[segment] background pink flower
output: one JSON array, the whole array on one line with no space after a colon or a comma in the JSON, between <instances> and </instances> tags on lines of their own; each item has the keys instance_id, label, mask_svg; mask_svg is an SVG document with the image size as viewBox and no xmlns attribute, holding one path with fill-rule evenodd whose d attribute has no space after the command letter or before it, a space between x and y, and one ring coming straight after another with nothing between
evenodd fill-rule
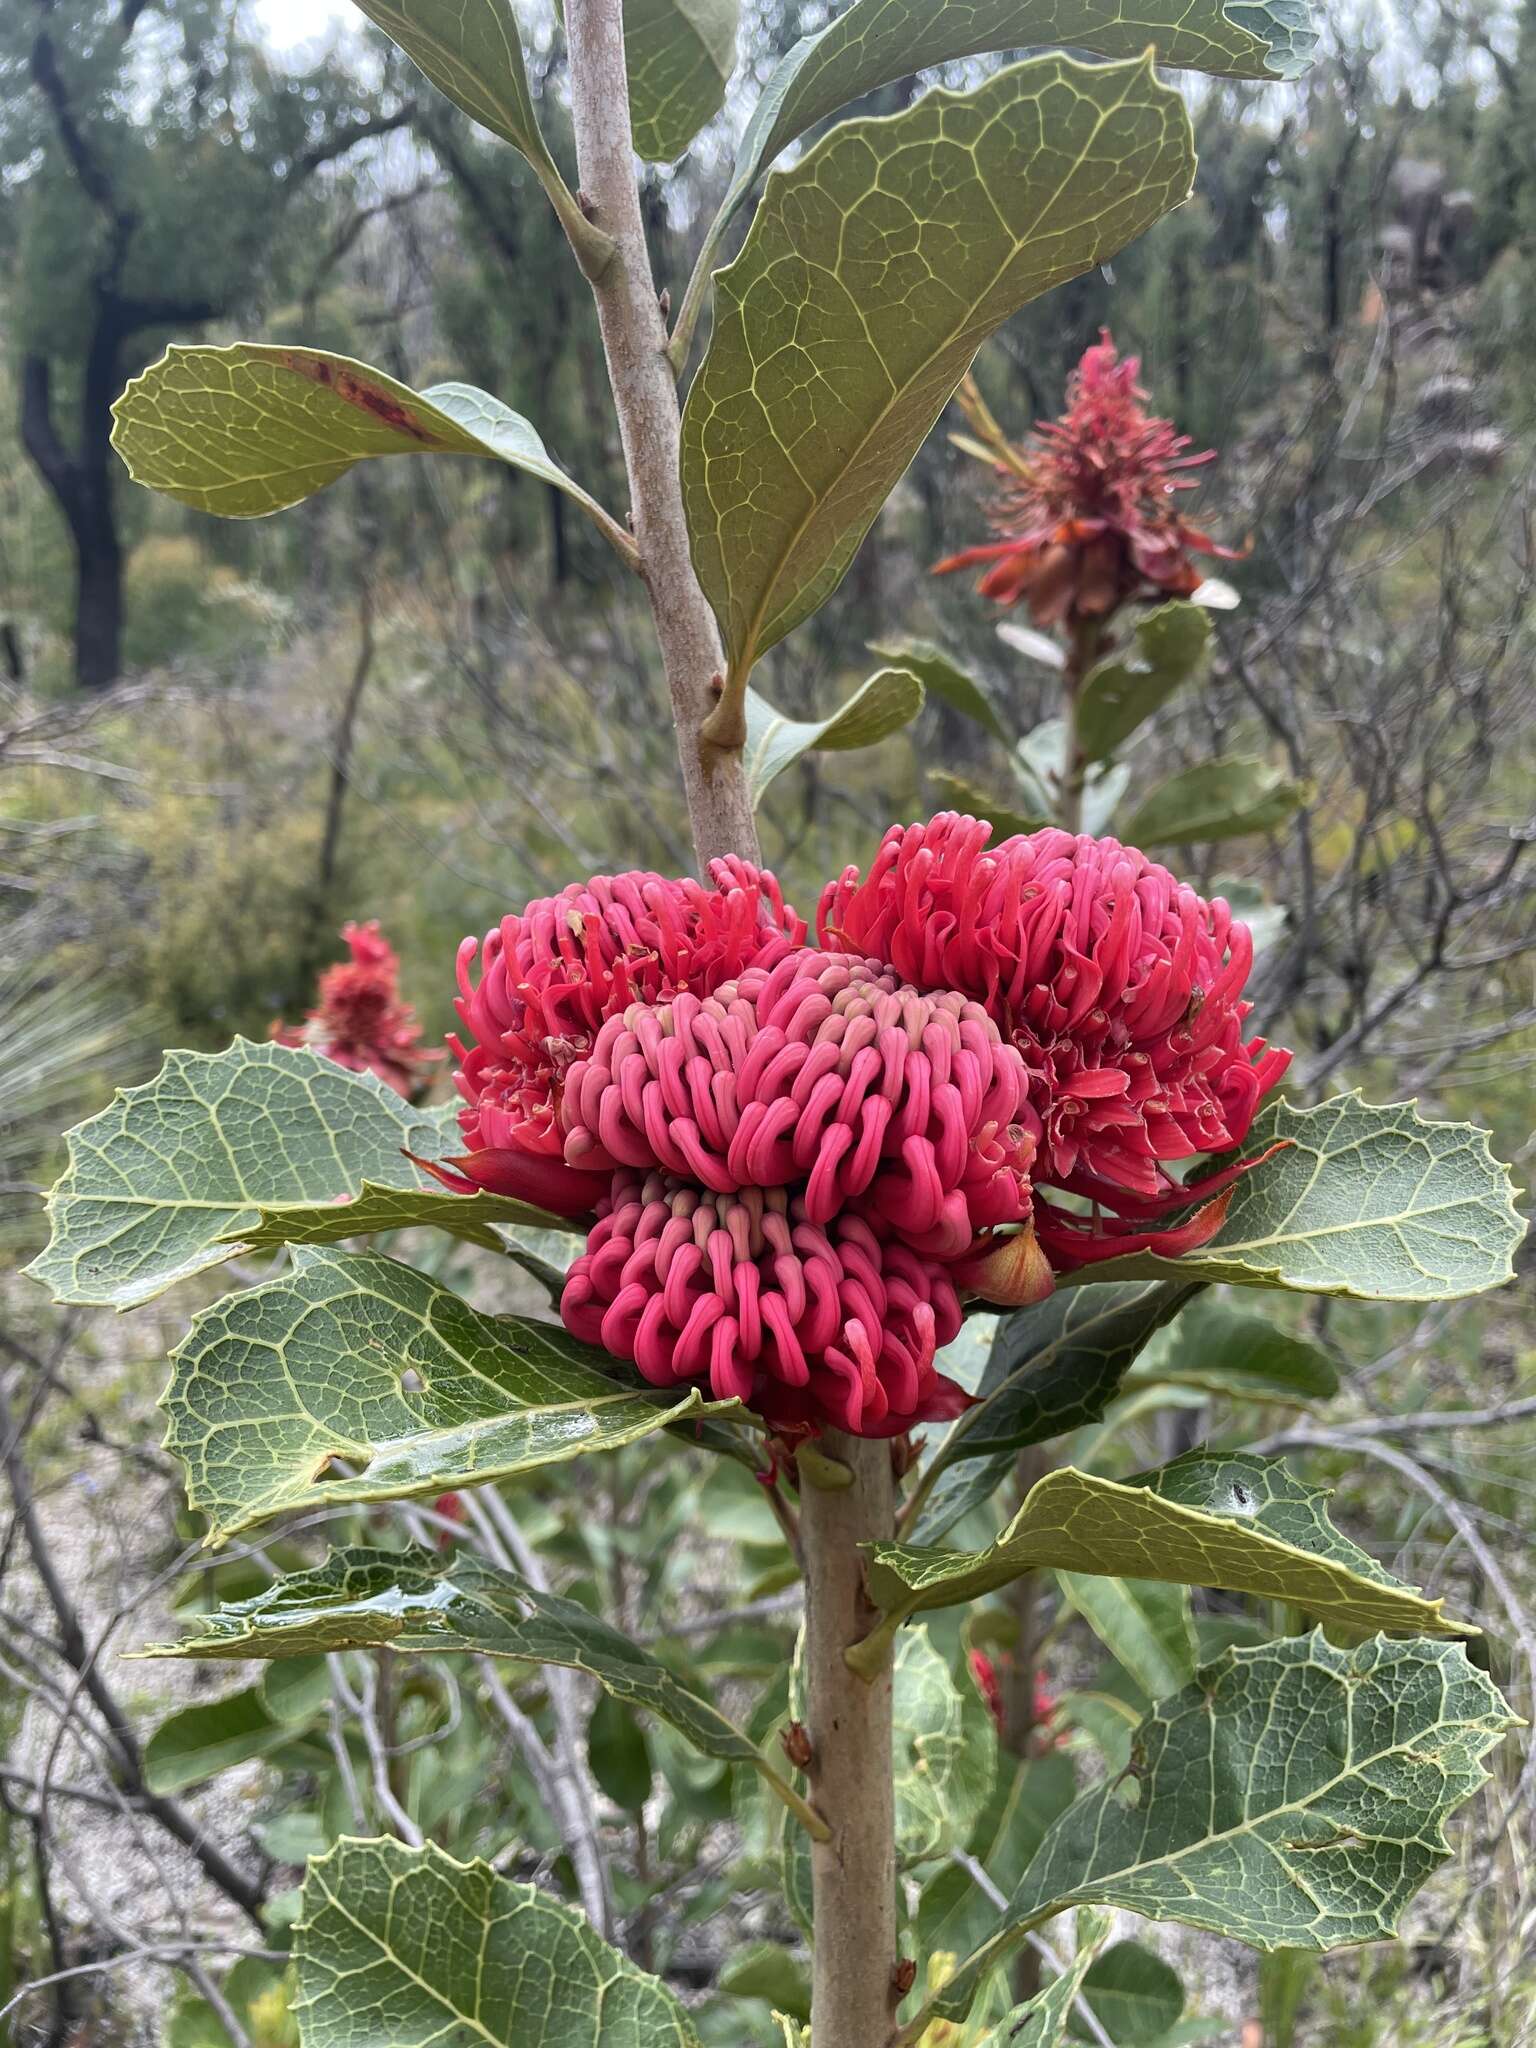
<instances>
[{"instance_id":1,"label":"background pink flower","mask_svg":"<svg viewBox=\"0 0 1536 2048\"><path fill-rule=\"evenodd\" d=\"M404 1097L413 1097L425 1084L442 1053L422 1047L422 1033L413 1008L402 1001L398 985L399 961L375 920L363 925L348 922L341 932L351 957L324 970L318 978L317 1002L300 1027L274 1022L270 1035L275 1042L290 1046L310 1046L352 1071L369 1071Z\"/></svg>"}]
</instances>

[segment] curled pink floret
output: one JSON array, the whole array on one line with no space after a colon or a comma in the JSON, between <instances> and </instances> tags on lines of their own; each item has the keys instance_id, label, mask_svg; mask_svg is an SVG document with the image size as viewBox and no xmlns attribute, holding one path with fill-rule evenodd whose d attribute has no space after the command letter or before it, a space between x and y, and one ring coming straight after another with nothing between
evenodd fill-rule
<instances>
[{"instance_id":1,"label":"curled pink floret","mask_svg":"<svg viewBox=\"0 0 1536 2048\"><path fill-rule=\"evenodd\" d=\"M984 1004L1030 1069L1029 1101L1041 1129L1034 1179L1136 1220L1138 1240L1147 1241L1146 1222L1216 1189L1214 1184L1179 1184L1164 1163L1227 1150L1245 1139L1260 1100L1289 1065L1290 1053L1242 1036L1251 1005L1241 998L1252 960L1252 936L1220 898L1208 902L1147 856L1114 840L1047 829L989 846L990 825L947 812L924 824L890 828L866 876L851 867L823 893L818 922L822 943L870 954L916 985L964 991ZM1077 1264L1085 1231L1048 1203L1036 1205L1041 1244Z\"/></svg>"},{"instance_id":2,"label":"curled pink floret","mask_svg":"<svg viewBox=\"0 0 1536 2048\"><path fill-rule=\"evenodd\" d=\"M712 862L707 884L637 871L575 884L506 918L480 942L468 937L459 947L457 1008L462 1034L449 1040L460 1065L454 1079L465 1104L459 1118L470 1154L541 1153L558 1160L564 1143L556 1112L559 1083L567 1068L589 1049L605 1019L636 1002L654 1002L685 990L701 996L753 964L774 962L804 941L806 925L784 901L775 877L735 858ZM480 955L479 980L470 978L477 951ZM473 1178L468 1161L454 1162Z\"/></svg>"},{"instance_id":3,"label":"curled pink floret","mask_svg":"<svg viewBox=\"0 0 1536 2048\"><path fill-rule=\"evenodd\" d=\"M828 1425L863 1436L898 1435L917 1423L957 1414L968 1397L934 1368L935 1352L957 1334L962 1319L956 1291L941 1265L877 1234L861 1214L847 1210L823 1225L811 1220L805 1196L782 1187L713 1190L662 1172L616 1171L584 1254L571 1267L560 1306L571 1333L635 1364L648 1383L665 1388L700 1381L716 1399L740 1398L778 1425Z\"/></svg>"},{"instance_id":4,"label":"curled pink floret","mask_svg":"<svg viewBox=\"0 0 1536 2048\"><path fill-rule=\"evenodd\" d=\"M873 1226L927 1257L959 1258L983 1231L1028 1217L1033 1140L1024 1062L980 1004L954 991L918 993L871 959L805 949L748 970L709 995L680 994L659 1005L636 1005L603 1023L589 1055L570 1066L561 1092L566 1162L579 1169L661 1169L727 1198L744 1188L796 1187L810 1225L823 1228L851 1203Z\"/></svg>"}]
</instances>

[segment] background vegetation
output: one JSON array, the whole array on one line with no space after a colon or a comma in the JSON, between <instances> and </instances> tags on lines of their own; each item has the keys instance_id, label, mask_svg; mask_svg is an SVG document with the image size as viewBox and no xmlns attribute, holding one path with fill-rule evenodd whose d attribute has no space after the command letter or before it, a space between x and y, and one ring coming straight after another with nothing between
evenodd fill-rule
<instances>
[{"instance_id":1,"label":"background vegetation","mask_svg":"<svg viewBox=\"0 0 1536 2048\"><path fill-rule=\"evenodd\" d=\"M0 435L0 1220L7 1263L33 1248L59 1130L176 1043L212 1049L302 1012L343 919L379 917L403 954L405 989L434 1030L450 1023L454 946L527 896L604 867L690 865L657 664L636 592L560 494L496 465L375 464L280 521L219 525L129 487L106 442L110 399L170 338L283 338L358 354L417 387L462 375L536 419L559 462L612 505L622 476L589 302L523 160L466 125L371 33L280 49L255 11L220 0L20 0L0 13ZM1007 325L977 366L986 401L1011 434L1058 409L1068 368L1105 322L1197 445L1219 445L1197 514L1222 539L1251 541L1208 675L1137 736L1138 786L1222 753L1256 755L1310 793L1283 828L1182 847L1177 865L1256 915L1260 1027L1298 1050L1299 1094L1353 1085L1487 1125L1503 1158L1532 1162L1536 507L1536 0L1336 17L1322 61L1302 85L1197 87L1198 196L1102 272L1052 294ZM203 1563L151 1410L164 1370L155 1323L57 1313L13 1276L0 1291L0 1428L12 1498L0 1531L0 1997L63 1971L4 2020L17 2041L281 2044L293 2039L281 1957L296 1862L343 1831L398 1830L601 1899L631 1954L684 1986L719 2043L771 2041L766 2015L802 1993L753 1943L789 1933L768 1819L719 1769L566 1681L381 1660L230 1688L120 1659L172 1620L306 1555L307 1529ZM1388 1565L1480 1614L1514 1701L1530 1712L1534 1373L1524 1288L1429 1315L1311 1306L1300 1336L1367 1362L1328 1400L1241 1406L1199 1384L1122 1403L1113 1440L1074 1448L1124 1472L1199 1439L1282 1442L1342 1489L1336 1516ZM1167 2039L1517 2045L1536 2029L1531 1790L1513 1744L1399 1949L1256 1963L1200 1937L1157 1936L1187 1980L1188 2014L1157 2007ZM778 1531L749 1481L634 1449L570 1483L410 1513L423 1539L545 1557L561 1586L739 1685L769 1737L794 1620ZM767 657L756 683L789 716L825 715L877 663L868 646L919 634L984 676L1020 731L1048 712L1052 681L959 578L929 580L927 565L982 533L976 466L940 431L871 533L838 600ZM867 856L882 825L977 791L995 810L1015 773L998 740L935 698L915 727L867 752L806 757L777 782L763 815L766 854L804 909L816 877ZM1078 1768L1095 1769L1137 1678L1078 1622L1061 1621L1045 1660ZM727 172L733 95L719 137L645 186L657 271L678 293ZM817 10L764 4L743 23L742 74L762 74ZM469 1276L485 1305L537 1303L535 1284L489 1260ZM558 155L559 45L548 24L532 55ZM1199 1618L1214 1641L1243 1626L1230 1601ZM168 1334L210 1281L162 1311Z\"/></svg>"}]
</instances>

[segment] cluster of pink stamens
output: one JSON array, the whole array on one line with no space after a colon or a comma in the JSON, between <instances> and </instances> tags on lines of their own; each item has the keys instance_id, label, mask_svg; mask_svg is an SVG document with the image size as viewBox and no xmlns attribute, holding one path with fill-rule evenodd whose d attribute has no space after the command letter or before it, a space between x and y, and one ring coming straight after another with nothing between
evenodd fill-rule
<instances>
[{"instance_id":1,"label":"cluster of pink stamens","mask_svg":"<svg viewBox=\"0 0 1536 2048\"><path fill-rule=\"evenodd\" d=\"M1058 1267L1148 1244L1172 1252L1187 1246L1140 1227L1175 1207L1219 1192L1231 1176L1180 1184L1164 1163L1229 1149L1245 1138L1260 1099L1285 1071L1291 1055L1242 1036L1250 1005L1240 999L1252 961L1252 937L1220 898L1209 903L1146 856L1117 842L1047 829L988 848L989 825L946 813L927 824L890 828L866 877L851 868L825 891L818 920L823 944L852 946L879 958L918 985L964 990L983 1002L1030 1069L1029 1101L1040 1131L1035 1181L1086 1198L1111 1219L1037 1202L1038 1234Z\"/></svg>"},{"instance_id":2,"label":"cluster of pink stamens","mask_svg":"<svg viewBox=\"0 0 1536 2048\"><path fill-rule=\"evenodd\" d=\"M560 1307L572 1333L634 1363L647 1381L659 1387L705 1379L716 1398L740 1398L781 1426L827 1423L863 1435L898 1434L917 1420L956 1412L964 1397L934 1369L936 1352L959 1332L959 1297L941 1265L878 1233L863 1215L848 1209L823 1222L813 1221L806 1196L783 1186L712 1190L668 1173L617 1171L586 1250L570 1269Z\"/></svg>"},{"instance_id":3,"label":"cluster of pink stamens","mask_svg":"<svg viewBox=\"0 0 1536 2048\"><path fill-rule=\"evenodd\" d=\"M492 1189L597 1221L563 1291L562 1314L572 1332L633 1363L652 1385L704 1382L716 1398L741 1398L782 1428L828 1425L866 1435L895 1434L964 1405L935 1358L960 1328L960 1289L1005 1302L1039 1299L1057 1271L1144 1244L1173 1255L1211 1235L1234 1170L1181 1184L1164 1163L1237 1145L1289 1056L1241 1038L1251 943L1246 928L1131 848L1050 830L988 848L989 826L950 815L888 833L866 877L851 868L824 893L815 949L771 877L738 863L716 863L709 886L640 874L600 879L510 917L486 939L480 981L471 983L472 940L459 953L464 1156L434 1170L461 1190ZM1031 1177L1079 1201L1077 1208L1039 1199Z\"/></svg>"},{"instance_id":4,"label":"cluster of pink stamens","mask_svg":"<svg viewBox=\"0 0 1536 2048\"><path fill-rule=\"evenodd\" d=\"M658 1167L724 1196L746 1187L803 1186L807 1218L822 1226L853 1201L920 1252L954 1258L967 1252L979 1230L1027 1216L1031 1144L1017 1125L1028 1081L1023 1063L979 1004L951 991L921 995L870 959L805 950L745 973L707 998L680 995L663 1006L635 1006L603 1025L590 1056L568 1070L563 1095L566 1161L579 1167Z\"/></svg>"}]
</instances>

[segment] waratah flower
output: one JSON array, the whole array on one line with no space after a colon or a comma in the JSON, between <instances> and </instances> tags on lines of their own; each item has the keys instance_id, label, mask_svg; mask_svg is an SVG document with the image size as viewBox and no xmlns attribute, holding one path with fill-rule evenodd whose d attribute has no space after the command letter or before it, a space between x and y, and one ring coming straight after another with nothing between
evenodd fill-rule
<instances>
[{"instance_id":1,"label":"waratah flower","mask_svg":"<svg viewBox=\"0 0 1536 2048\"><path fill-rule=\"evenodd\" d=\"M972 1677L999 1731L1003 1731L1005 1723L1005 1706L1000 1677L992 1659L984 1650L974 1649L969 1652L969 1664ZM1036 1671L1033 1683L1033 1721L1037 1729L1044 1729L1053 1719L1057 1711L1057 1699L1044 1673Z\"/></svg>"},{"instance_id":2,"label":"waratah flower","mask_svg":"<svg viewBox=\"0 0 1536 2048\"><path fill-rule=\"evenodd\" d=\"M637 871L575 884L506 918L480 942L468 937L459 947L457 1009L463 1033L448 1041L461 1064L454 1079L465 1104L458 1117L469 1149L438 1172L452 1187L504 1192L572 1216L592 1211L600 1186L571 1174L560 1162L565 1140L556 1112L565 1070L589 1050L604 1021L638 1001L650 1003L684 991L703 996L748 966L777 960L804 941L805 923L784 902L775 878L739 860L714 861L708 884ZM477 951L481 956L478 983L470 978Z\"/></svg>"},{"instance_id":3,"label":"waratah flower","mask_svg":"<svg viewBox=\"0 0 1536 2048\"><path fill-rule=\"evenodd\" d=\"M274 1042L289 1046L309 1046L352 1071L368 1071L404 1097L413 1097L423 1086L441 1053L423 1048L421 1030L413 1008L401 1001L398 984L399 961L374 920L364 925L348 922L341 931L351 957L324 970L318 980L318 1001L301 1026L286 1026L279 1020L270 1029Z\"/></svg>"},{"instance_id":4,"label":"waratah flower","mask_svg":"<svg viewBox=\"0 0 1536 2048\"><path fill-rule=\"evenodd\" d=\"M1024 1064L980 1003L949 990L921 994L871 960L805 949L745 971L710 995L678 994L665 1004L633 1006L602 1024L591 1051L564 1076L561 1111L567 1164L580 1169L660 1169L728 1199L741 1189L795 1188L809 1225L824 1228L852 1203L882 1236L896 1236L921 1255L955 1260L971 1251L982 1232L1028 1218L1032 1138L1020 1124L1029 1080Z\"/></svg>"},{"instance_id":5,"label":"waratah flower","mask_svg":"<svg viewBox=\"0 0 1536 2048\"><path fill-rule=\"evenodd\" d=\"M1290 1054L1242 1036L1251 1005L1241 999L1253 954L1251 934L1220 898L1207 902L1147 856L1114 840L1047 829L989 846L990 825L946 812L924 825L890 828L866 877L851 867L824 891L817 924L823 943L872 955L919 988L959 990L983 1003L1030 1070L1029 1108L1039 1127L1034 1165L1036 1234L1058 1269L1148 1245L1173 1256L1215 1232L1222 1210L1211 1200L1188 1225L1146 1229L1175 1208L1216 1196L1231 1185L1237 1169L1180 1184L1166 1164L1242 1144L1261 1098L1288 1067ZM1094 1214L1085 1216L1038 1198L1040 1185L1088 1198Z\"/></svg>"},{"instance_id":6,"label":"waratah flower","mask_svg":"<svg viewBox=\"0 0 1536 2048\"><path fill-rule=\"evenodd\" d=\"M1060 418L1034 427L1029 444L1015 450L1002 443L998 472L1004 483L990 515L999 540L964 551L936 565L936 574L987 564L977 589L1005 606L1024 600L1040 626L1110 615L1130 598L1187 596L1203 579L1192 555L1235 556L1180 516L1174 498L1195 481L1185 473L1212 460L1215 451L1189 455L1189 438L1144 409L1139 357L1120 359L1107 330L1084 355L1068 383L1068 409Z\"/></svg>"},{"instance_id":7,"label":"waratah flower","mask_svg":"<svg viewBox=\"0 0 1536 2048\"><path fill-rule=\"evenodd\" d=\"M813 1222L806 1194L782 1185L715 1190L664 1172L619 1169L586 1246L568 1273L560 1310L571 1333L635 1364L647 1382L663 1388L703 1381L715 1399L739 1398L780 1427L827 1425L863 1436L900 1435L918 1422L957 1414L968 1397L935 1369L935 1353L958 1333L962 1317L956 1291L942 1264L878 1233L863 1213L848 1207L824 1223Z\"/></svg>"}]
</instances>

